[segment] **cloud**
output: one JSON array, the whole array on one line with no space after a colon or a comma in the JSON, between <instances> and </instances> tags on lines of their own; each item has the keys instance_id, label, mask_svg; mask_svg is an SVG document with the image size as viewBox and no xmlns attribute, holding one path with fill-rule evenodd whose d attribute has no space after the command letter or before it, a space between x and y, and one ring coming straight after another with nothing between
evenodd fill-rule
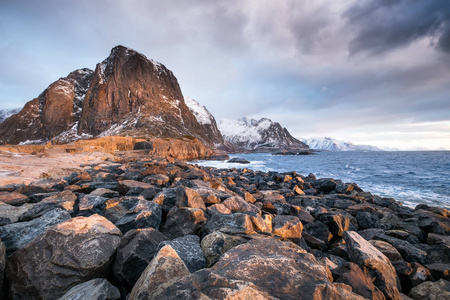
<instances>
[{"instance_id":1,"label":"cloud","mask_svg":"<svg viewBox=\"0 0 450 300\"><path fill-rule=\"evenodd\" d=\"M350 44L350 53L355 54L363 52L367 52L371 54L381 54L396 48L407 46L420 39L426 37L431 37L433 41L431 45L446 53L450 53L450 6L447 0L370 0L366 1L358 1L346 11L343 15L354 28L355 36Z\"/></svg>"}]
</instances>

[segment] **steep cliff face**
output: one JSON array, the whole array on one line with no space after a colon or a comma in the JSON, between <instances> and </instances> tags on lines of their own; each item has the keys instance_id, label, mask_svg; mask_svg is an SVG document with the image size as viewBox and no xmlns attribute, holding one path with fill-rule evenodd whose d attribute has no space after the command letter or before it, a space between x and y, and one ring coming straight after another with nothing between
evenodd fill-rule
<instances>
[{"instance_id":1,"label":"steep cliff face","mask_svg":"<svg viewBox=\"0 0 450 300\"><path fill-rule=\"evenodd\" d=\"M78 129L78 134L87 134L95 136L118 135L126 135L134 137L178 137L186 135L194 136L208 145L213 145L217 137L208 136L207 130L199 124L195 117L186 105L176 78L171 71L161 64L147 58L142 54L122 46L118 46L112 49L110 56L97 66L83 105L83 110Z\"/></svg>"},{"instance_id":2,"label":"steep cliff face","mask_svg":"<svg viewBox=\"0 0 450 300\"><path fill-rule=\"evenodd\" d=\"M20 112L10 117L0 124L0 139L5 142L15 144L28 141L33 142L44 142L51 139L68 130L75 125L80 117L81 108L83 100L94 71L87 69L81 69L71 72L67 77L61 78L53 83L36 98L26 104Z\"/></svg>"},{"instance_id":3,"label":"steep cliff face","mask_svg":"<svg viewBox=\"0 0 450 300\"><path fill-rule=\"evenodd\" d=\"M276 149L309 149L307 145L296 139L289 133L287 129L282 127L279 123L273 122L269 119L265 118L258 120L243 118L236 120L222 119L219 123L219 128L225 140L234 145L237 149L253 151L270 151Z\"/></svg>"}]
</instances>

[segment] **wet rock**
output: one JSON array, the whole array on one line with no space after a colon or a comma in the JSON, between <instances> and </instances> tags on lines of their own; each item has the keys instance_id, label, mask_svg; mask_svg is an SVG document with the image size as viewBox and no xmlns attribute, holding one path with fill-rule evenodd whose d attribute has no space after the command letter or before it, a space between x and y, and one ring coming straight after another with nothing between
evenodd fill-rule
<instances>
[{"instance_id":1,"label":"wet rock","mask_svg":"<svg viewBox=\"0 0 450 300\"><path fill-rule=\"evenodd\" d=\"M6 247L8 255L19 249L23 248L48 228L54 225L70 219L70 215L67 211L60 209L56 209L46 213L38 218L25 222L20 222L7 225L0 227L0 239L2 240Z\"/></svg>"},{"instance_id":2,"label":"wet rock","mask_svg":"<svg viewBox=\"0 0 450 300\"><path fill-rule=\"evenodd\" d=\"M401 299L397 287L397 279L396 272L394 268L387 257L378 250L356 232L346 231L344 234L344 239L347 245L347 250L351 261L357 264L370 275L374 279L374 283L383 293L387 299Z\"/></svg>"},{"instance_id":3,"label":"wet rock","mask_svg":"<svg viewBox=\"0 0 450 300\"><path fill-rule=\"evenodd\" d=\"M341 266L335 268L331 271L336 282L343 283L348 285L352 287L352 291L368 299L377 299L382 300L386 298L381 291L373 284L373 279L363 272L359 266L353 263L349 263L345 266Z\"/></svg>"},{"instance_id":4,"label":"wet rock","mask_svg":"<svg viewBox=\"0 0 450 300\"><path fill-rule=\"evenodd\" d=\"M165 224L163 225L162 232L172 239L188 235L195 234L207 220L204 215L204 213L201 209L193 208L182 208L172 207L167 215Z\"/></svg>"},{"instance_id":5,"label":"wet rock","mask_svg":"<svg viewBox=\"0 0 450 300\"><path fill-rule=\"evenodd\" d=\"M162 213L162 209L160 205L156 203L145 200L138 200L130 210L124 215L115 222L115 225L124 233L132 229L145 228L153 228L158 229L160 225L161 221Z\"/></svg>"},{"instance_id":6,"label":"wet rock","mask_svg":"<svg viewBox=\"0 0 450 300\"><path fill-rule=\"evenodd\" d=\"M284 238L300 239L302 235L303 226L299 219L295 216L291 216L277 215L273 220L273 234L277 235Z\"/></svg>"},{"instance_id":7,"label":"wet rock","mask_svg":"<svg viewBox=\"0 0 450 300\"><path fill-rule=\"evenodd\" d=\"M251 162L247 160L242 158L236 157L234 158L233 158L227 161L227 163L235 163L244 164L248 164Z\"/></svg>"},{"instance_id":8,"label":"wet rock","mask_svg":"<svg viewBox=\"0 0 450 300\"><path fill-rule=\"evenodd\" d=\"M376 248L381 252L391 261L403 260L402 256L401 255L397 250L397 249L390 244L386 242L378 240L370 240L369 242Z\"/></svg>"},{"instance_id":9,"label":"wet rock","mask_svg":"<svg viewBox=\"0 0 450 300\"><path fill-rule=\"evenodd\" d=\"M110 222L99 215L93 215L87 218L83 217L74 218L54 226L48 229L25 247L17 251L9 257L6 273L9 280L9 293L18 298L34 298L55 299L62 296L71 288L92 278L108 276L108 269L110 261L120 241L121 232Z\"/></svg>"},{"instance_id":10,"label":"wet rock","mask_svg":"<svg viewBox=\"0 0 450 300\"><path fill-rule=\"evenodd\" d=\"M409 294L409 296L415 300L431 300L446 299L450 299L450 281L445 280L441 279L435 282L428 281L418 285L412 288Z\"/></svg>"},{"instance_id":11,"label":"wet rock","mask_svg":"<svg viewBox=\"0 0 450 300\"><path fill-rule=\"evenodd\" d=\"M143 272L134 286L127 300L150 299L167 299L167 296L164 292L165 289L184 277L190 274L190 273L183 261L175 250L170 245L166 245L159 250L159 251L152 261L148 265Z\"/></svg>"},{"instance_id":12,"label":"wet rock","mask_svg":"<svg viewBox=\"0 0 450 300\"><path fill-rule=\"evenodd\" d=\"M223 233L219 231L215 231L210 234L206 235L201 242L201 247L204 253L206 261L206 267L210 267L216 263L220 258L224 254L231 249L241 244L248 242L251 238L245 235L231 235Z\"/></svg>"},{"instance_id":13,"label":"wet rock","mask_svg":"<svg viewBox=\"0 0 450 300\"><path fill-rule=\"evenodd\" d=\"M176 251L179 256L184 262L189 271L192 273L206 267L206 262L203 251L200 245L200 237L193 235L187 235L189 236L180 237L170 241L162 241L158 247L160 249L165 246L169 245Z\"/></svg>"},{"instance_id":14,"label":"wet rock","mask_svg":"<svg viewBox=\"0 0 450 300\"><path fill-rule=\"evenodd\" d=\"M166 288L163 292L166 299L196 299L200 297L216 299L272 299L298 299L299 295L307 295L312 299L349 299L364 299L350 292L350 288L346 285L330 283L331 275L328 268L318 263L313 255L305 253L299 248L291 247L273 238L262 238L253 240L230 250L211 268L202 270L185 277Z\"/></svg>"},{"instance_id":15,"label":"wet rock","mask_svg":"<svg viewBox=\"0 0 450 300\"><path fill-rule=\"evenodd\" d=\"M103 278L96 278L88 281L77 285L72 288L65 294L57 300L80 300L84 299L101 300L115 300L120 299L120 294L119 290L110 283L107 279Z\"/></svg>"},{"instance_id":16,"label":"wet rock","mask_svg":"<svg viewBox=\"0 0 450 300\"><path fill-rule=\"evenodd\" d=\"M379 220L378 216L374 214L367 212L358 212L355 217L357 221L358 225L358 228L361 230L365 229L374 228L377 223Z\"/></svg>"},{"instance_id":17,"label":"wet rock","mask_svg":"<svg viewBox=\"0 0 450 300\"><path fill-rule=\"evenodd\" d=\"M151 261L157 252L158 245L169 238L153 228L146 228L144 229L137 229L129 231L123 236L117 249L113 265L113 273L120 283L130 288L135 284L144 270Z\"/></svg>"},{"instance_id":18,"label":"wet rock","mask_svg":"<svg viewBox=\"0 0 450 300\"><path fill-rule=\"evenodd\" d=\"M63 209L70 213L74 213L74 207L76 199L77 201L77 196L73 192L69 191L64 191L52 196L48 197L44 199L26 212L22 216L20 219L22 221L27 221L41 216L48 212L57 208Z\"/></svg>"},{"instance_id":19,"label":"wet rock","mask_svg":"<svg viewBox=\"0 0 450 300\"><path fill-rule=\"evenodd\" d=\"M0 202L15 206L19 206L23 204L27 203L31 200L28 197L22 194L16 192L12 192L10 193L0 193Z\"/></svg>"}]
</instances>

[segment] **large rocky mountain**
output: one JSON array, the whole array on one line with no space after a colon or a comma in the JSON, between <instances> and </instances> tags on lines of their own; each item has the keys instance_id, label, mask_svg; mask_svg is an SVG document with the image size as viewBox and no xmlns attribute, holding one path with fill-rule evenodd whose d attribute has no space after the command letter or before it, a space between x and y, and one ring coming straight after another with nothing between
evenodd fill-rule
<instances>
[{"instance_id":1,"label":"large rocky mountain","mask_svg":"<svg viewBox=\"0 0 450 300\"><path fill-rule=\"evenodd\" d=\"M307 145L293 137L286 128L283 128L278 122L273 122L269 119L265 118L258 120L244 118L238 119L239 120L222 119L219 123L219 128L225 140L231 143L238 149L252 151L269 151L277 149L308 149Z\"/></svg>"},{"instance_id":2,"label":"large rocky mountain","mask_svg":"<svg viewBox=\"0 0 450 300\"><path fill-rule=\"evenodd\" d=\"M14 144L28 141L37 142L45 142L51 140L62 143L84 138L114 135L142 138L159 138L189 136L197 138L207 145L211 146L223 144L223 139L220 133L211 131L214 129L201 125L187 106L176 78L164 65L146 58L143 54L122 46L116 46L102 63L97 64L94 72L88 69L77 70L53 83L37 98L27 103L22 111L6 120L0 126L0 138Z\"/></svg>"},{"instance_id":3,"label":"large rocky mountain","mask_svg":"<svg viewBox=\"0 0 450 300\"><path fill-rule=\"evenodd\" d=\"M384 150L374 146L368 145L357 145L349 142L333 139L329 137L319 138L300 139L312 149L331 151L382 151Z\"/></svg>"},{"instance_id":4,"label":"large rocky mountain","mask_svg":"<svg viewBox=\"0 0 450 300\"><path fill-rule=\"evenodd\" d=\"M76 126L81 114L83 100L93 75L93 71L89 69L80 69L72 72L66 77L60 79L51 84L36 98L25 104L24 108L18 113L13 115L0 124L0 139L12 144L31 142L39 143L53 139L62 133Z\"/></svg>"}]
</instances>

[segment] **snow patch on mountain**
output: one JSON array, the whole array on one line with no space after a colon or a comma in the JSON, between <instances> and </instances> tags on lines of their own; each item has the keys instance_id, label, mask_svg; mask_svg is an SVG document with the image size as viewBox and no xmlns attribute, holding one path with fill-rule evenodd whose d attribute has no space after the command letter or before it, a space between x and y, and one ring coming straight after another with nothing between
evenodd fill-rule
<instances>
[{"instance_id":1,"label":"snow patch on mountain","mask_svg":"<svg viewBox=\"0 0 450 300\"><path fill-rule=\"evenodd\" d=\"M185 98L185 102L191 112L193 113L197 120L201 125L212 124L213 118L212 116L206 108L206 107L200 104L195 100L188 96L186 97Z\"/></svg>"},{"instance_id":2,"label":"snow patch on mountain","mask_svg":"<svg viewBox=\"0 0 450 300\"><path fill-rule=\"evenodd\" d=\"M350 142L339 140L334 139L329 137L325 137L323 138L319 138L299 139L306 144L312 149L332 151L382 151L384 150L375 146L367 145L357 145Z\"/></svg>"},{"instance_id":3,"label":"snow patch on mountain","mask_svg":"<svg viewBox=\"0 0 450 300\"><path fill-rule=\"evenodd\" d=\"M269 119L265 118L259 120L243 118L238 119L239 120L222 119L219 123L219 128L225 140L242 149L248 150L279 149L283 148L296 149L307 149L308 146L296 139L284 128L278 122L273 122Z\"/></svg>"},{"instance_id":4,"label":"snow patch on mountain","mask_svg":"<svg viewBox=\"0 0 450 300\"><path fill-rule=\"evenodd\" d=\"M21 108L16 108L14 109L1 109L0 112L0 122L1 124L4 120L17 113L20 112Z\"/></svg>"}]
</instances>

